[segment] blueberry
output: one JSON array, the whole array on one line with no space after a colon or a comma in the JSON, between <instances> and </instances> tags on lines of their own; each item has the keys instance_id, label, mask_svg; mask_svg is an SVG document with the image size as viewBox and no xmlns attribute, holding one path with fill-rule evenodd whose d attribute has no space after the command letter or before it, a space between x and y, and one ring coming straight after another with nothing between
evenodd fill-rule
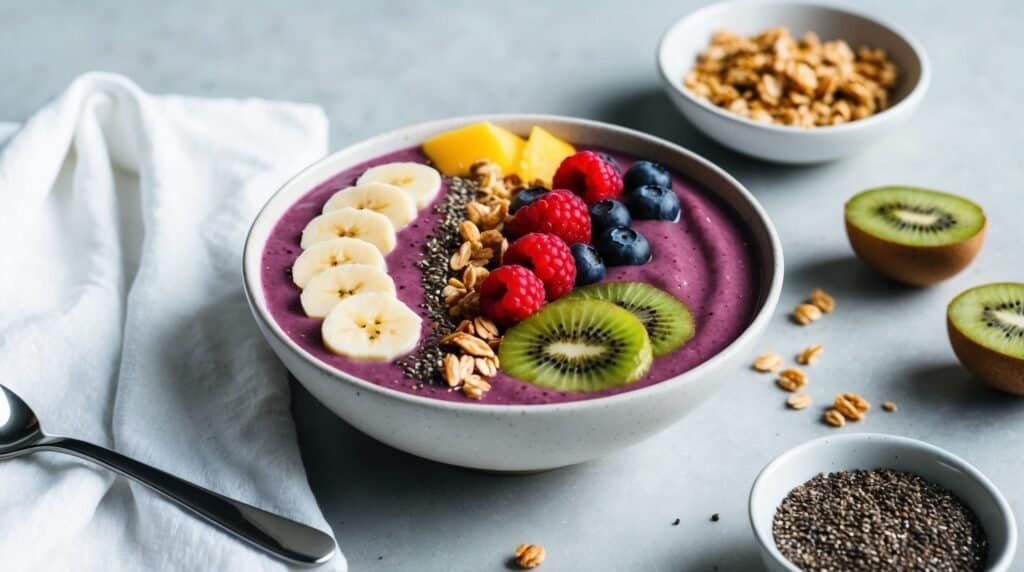
<instances>
[{"instance_id":1,"label":"blueberry","mask_svg":"<svg viewBox=\"0 0 1024 572\"><path fill-rule=\"evenodd\" d=\"M608 266L634 265L645 264L651 260L651 252L649 244L646 238L634 229L626 227L614 227L605 230L599 235L596 244L597 249Z\"/></svg>"},{"instance_id":2,"label":"blueberry","mask_svg":"<svg viewBox=\"0 0 1024 572\"><path fill-rule=\"evenodd\" d=\"M600 158L613 167L614 170L621 175L622 171L621 167L617 161L610 154L602 152L597 153L600 157Z\"/></svg>"},{"instance_id":3,"label":"blueberry","mask_svg":"<svg viewBox=\"0 0 1024 572\"><path fill-rule=\"evenodd\" d=\"M576 272L575 286L581 286L597 282L604 278L605 274L605 265L595 248L589 245L581 243L576 243L569 247L575 262Z\"/></svg>"},{"instance_id":4,"label":"blueberry","mask_svg":"<svg viewBox=\"0 0 1024 572\"><path fill-rule=\"evenodd\" d=\"M509 212L513 213L521 207L528 205L534 202L547 192L549 190L541 186L537 186L524 189L517 193L511 202Z\"/></svg>"},{"instance_id":5,"label":"blueberry","mask_svg":"<svg viewBox=\"0 0 1024 572\"><path fill-rule=\"evenodd\" d=\"M671 177L668 171L663 167L655 163L648 161L640 161L633 164L626 172L624 176L624 188L629 191L645 185L654 185L671 188Z\"/></svg>"},{"instance_id":6,"label":"blueberry","mask_svg":"<svg viewBox=\"0 0 1024 572\"><path fill-rule=\"evenodd\" d=\"M608 228L619 226L629 227L632 221L629 211L621 202L611 199L604 199L594 204L589 207L592 229L596 233Z\"/></svg>"},{"instance_id":7,"label":"blueberry","mask_svg":"<svg viewBox=\"0 0 1024 572\"><path fill-rule=\"evenodd\" d=\"M674 221L678 219L681 208L678 196L669 188L652 185L644 185L630 192L627 198L630 212L637 219L649 219Z\"/></svg>"}]
</instances>

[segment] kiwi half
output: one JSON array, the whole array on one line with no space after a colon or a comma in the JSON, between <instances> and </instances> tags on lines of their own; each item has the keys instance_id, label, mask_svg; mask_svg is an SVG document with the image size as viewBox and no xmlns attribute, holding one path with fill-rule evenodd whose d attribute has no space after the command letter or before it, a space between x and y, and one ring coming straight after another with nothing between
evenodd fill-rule
<instances>
[{"instance_id":1,"label":"kiwi half","mask_svg":"<svg viewBox=\"0 0 1024 572\"><path fill-rule=\"evenodd\" d=\"M985 383L998 389L1019 395L1024 395L1024 283L996 283L976 287L966 291L954 298L947 308L947 328L953 350L957 357L968 370Z\"/></svg>"},{"instance_id":2,"label":"kiwi half","mask_svg":"<svg viewBox=\"0 0 1024 572\"><path fill-rule=\"evenodd\" d=\"M871 189L856 195L845 204L845 220L847 233L851 244L858 257L881 274L891 279L911 285L926 286L942 281L960 272L973 260L983 244L987 224L986 217L980 206L967 199L951 194L919 188L894 186Z\"/></svg>"},{"instance_id":3,"label":"kiwi half","mask_svg":"<svg viewBox=\"0 0 1024 572\"><path fill-rule=\"evenodd\" d=\"M576 289L565 298L570 299L581 298L607 300L633 313L643 324L650 338L654 357L661 357L675 350L691 339L695 333L694 320L689 308L674 296L660 289L642 282L611 282L591 285Z\"/></svg>"},{"instance_id":4,"label":"kiwi half","mask_svg":"<svg viewBox=\"0 0 1024 572\"><path fill-rule=\"evenodd\" d=\"M653 360L649 338L642 324L632 313L604 300L558 300L543 307L536 313L507 331L500 346L499 355L502 370L509 375L537 386L558 391L589 392L632 383L641 378L649 369Z\"/></svg>"}]
</instances>

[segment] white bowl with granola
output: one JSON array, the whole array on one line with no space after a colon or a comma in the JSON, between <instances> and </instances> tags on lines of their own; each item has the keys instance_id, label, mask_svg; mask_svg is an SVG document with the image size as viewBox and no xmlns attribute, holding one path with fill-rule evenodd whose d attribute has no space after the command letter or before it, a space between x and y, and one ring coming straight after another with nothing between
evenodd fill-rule
<instances>
[{"instance_id":1,"label":"white bowl with granola","mask_svg":"<svg viewBox=\"0 0 1024 572\"><path fill-rule=\"evenodd\" d=\"M769 321L780 294L783 268L781 246L772 224L751 194L720 168L685 149L643 133L588 120L538 115L500 115L440 120L383 134L325 157L296 175L272 197L254 221L244 251L245 289L259 328L287 368L317 399L356 428L388 445L439 462L493 471L533 471L568 465L609 454L658 432L684 416L724 383L717 371L739 359ZM643 174L665 184L656 194L677 208L661 219L634 209L637 220L599 232L585 202L595 193L641 192L628 186ZM649 235L649 250L642 259L617 263L604 240L607 234L621 246ZM607 266L603 278L584 272L598 255L560 257L574 249L599 248ZM563 177L575 167L602 170L602 178ZM643 322L634 311L650 312Z\"/></svg>"},{"instance_id":2,"label":"white bowl with granola","mask_svg":"<svg viewBox=\"0 0 1024 572\"><path fill-rule=\"evenodd\" d=\"M671 100L691 123L716 141L739 152L768 161L795 164L823 162L848 156L903 125L916 110L928 89L931 68L919 42L890 24L841 8L816 4L736 1L709 5L675 22L663 36L658 49L658 67Z\"/></svg>"}]
</instances>

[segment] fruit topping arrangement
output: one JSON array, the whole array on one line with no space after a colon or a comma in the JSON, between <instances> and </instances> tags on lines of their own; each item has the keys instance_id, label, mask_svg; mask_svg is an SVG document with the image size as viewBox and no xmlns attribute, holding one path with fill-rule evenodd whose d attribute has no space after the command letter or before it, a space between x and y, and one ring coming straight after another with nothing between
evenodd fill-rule
<instances>
[{"instance_id":1,"label":"fruit topping arrangement","mask_svg":"<svg viewBox=\"0 0 1024 572\"><path fill-rule=\"evenodd\" d=\"M335 191L301 233L301 252L292 265L292 281L302 290L299 301L307 317L323 320L320 331L325 348L350 359L396 361L406 375L422 383L442 383L471 399L483 399L500 372L541 388L567 392L596 391L634 383L648 372L654 359L675 351L694 336L695 322L687 306L673 295L642 282L605 282L610 267L648 264L656 254L645 236L634 227L634 220L678 221L682 208L669 171L654 162L640 160L624 171L612 156L593 150L581 150L536 126L526 139L487 122L440 134L421 146L433 166L414 162L395 162L374 166L359 175L354 186ZM426 302L418 312L399 301L385 257L402 243L397 237L428 204L440 216L422 247L421 278ZM421 340L423 315L432 325Z\"/></svg>"},{"instance_id":2,"label":"fruit topping arrangement","mask_svg":"<svg viewBox=\"0 0 1024 572\"><path fill-rule=\"evenodd\" d=\"M410 361L435 360L441 379L475 400L483 397L497 371L537 386L567 392L594 391L632 383L646 375L654 358L672 352L694 336L694 321L688 308L671 294L639 282L595 284L605 279L608 267L647 264L653 257L650 243L632 224L634 219L676 222L682 209L668 170L650 161L640 161L625 171L607 153L580 150L535 126L526 141L493 124L481 123L439 135L423 144L422 150L444 175L477 185L474 195L465 206L465 219L459 226L461 244L453 245L447 282L442 292L449 318L436 324L436 343L428 339ZM486 233L496 233L489 248L482 243ZM440 355L430 353L432 347L443 348Z\"/></svg>"},{"instance_id":3,"label":"fruit topping arrangement","mask_svg":"<svg viewBox=\"0 0 1024 572\"><path fill-rule=\"evenodd\" d=\"M396 247L396 231L406 227L417 217L419 208L431 202L441 190L443 180L436 170L426 165L406 162L384 164L367 169L353 186L336 191L323 206L322 213L311 220L303 230L300 243L303 250L291 267L292 282L301 289L300 304L307 317L323 320L321 333L324 346L336 354L355 359L387 361L410 352L418 346L422 318L398 299L394 280L388 275L385 256Z\"/></svg>"}]
</instances>

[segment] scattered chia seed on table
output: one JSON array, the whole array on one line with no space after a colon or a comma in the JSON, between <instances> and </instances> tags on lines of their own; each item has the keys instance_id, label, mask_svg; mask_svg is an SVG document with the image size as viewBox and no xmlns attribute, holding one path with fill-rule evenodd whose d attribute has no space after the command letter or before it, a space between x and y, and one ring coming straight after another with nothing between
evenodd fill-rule
<instances>
[{"instance_id":1,"label":"scattered chia seed on table","mask_svg":"<svg viewBox=\"0 0 1024 572\"><path fill-rule=\"evenodd\" d=\"M396 361L407 377L424 383L442 384L443 380L440 371L443 355L437 340L453 331L456 325L449 315L447 306L441 293L451 275L449 264L451 257L462 243L458 227L466 217L466 205L477 196L480 187L475 181L459 177L448 179L448 188L442 201L434 207L434 212L442 215L428 236L423 248L423 256L416 266L422 270L421 283L424 291L425 301L421 307L431 324L431 331L411 354Z\"/></svg>"},{"instance_id":2,"label":"scattered chia seed on table","mask_svg":"<svg viewBox=\"0 0 1024 572\"><path fill-rule=\"evenodd\" d=\"M884 469L846 471L819 475L792 490L777 509L773 522L773 535L777 546L784 556L802 570L859 571L907 570L945 572L984 570L989 543L974 512L949 491L914 474Z\"/></svg>"}]
</instances>

